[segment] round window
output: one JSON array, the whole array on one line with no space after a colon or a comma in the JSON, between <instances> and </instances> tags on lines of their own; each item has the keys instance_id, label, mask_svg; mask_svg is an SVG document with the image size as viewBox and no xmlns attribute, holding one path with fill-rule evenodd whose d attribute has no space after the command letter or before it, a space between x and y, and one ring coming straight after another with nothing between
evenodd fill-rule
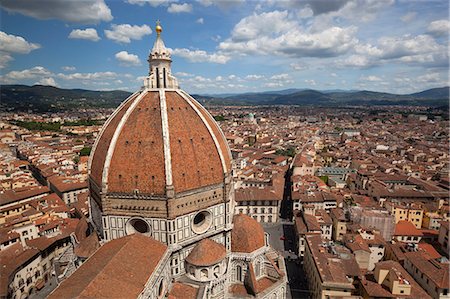
<instances>
[{"instance_id":1,"label":"round window","mask_svg":"<svg viewBox=\"0 0 450 299\"><path fill-rule=\"evenodd\" d=\"M147 234L151 232L150 225L144 219L138 218L133 218L128 221L126 226L126 230L128 234L138 233Z\"/></svg>"},{"instance_id":2,"label":"round window","mask_svg":"<svg viewBox=\"0 0 450 299\"><path fill-rule=\"evenodd\" d=\"M206 211L201 211L194 216L192 223L192 228L195 233L200 234L205 232L210 228L212 221L212 217L210 212Z\"/></svg>"}]
</instances>

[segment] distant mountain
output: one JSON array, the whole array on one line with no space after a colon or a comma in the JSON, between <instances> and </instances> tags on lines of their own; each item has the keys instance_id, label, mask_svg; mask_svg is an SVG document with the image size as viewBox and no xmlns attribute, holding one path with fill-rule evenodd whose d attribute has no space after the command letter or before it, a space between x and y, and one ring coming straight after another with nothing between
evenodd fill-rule
<instances>
[{"instance_id":1,"label":"distant mountain","mask_svg":"<svg viewBox=\"0 0 450 299\"><path fill-rule=\"evenodd\" d=\"M192 95L203 104L216 105L297 105L314 106L377 105L419 105L439 107L449 107L449 87L442 87L411 94L403 95L370 91L352 91L336 90L320 91L308 89L288 89L284 90L222 95ZM111 108L116 107L132 93L124 91L95 91L79 89L64 89L48 86L36 85L32 86L18 85L0 85L0 110L13 110L24 111L31 110L39 112L58 111L94 107L100 107Z\"/></svg>"},{"instance_id":2,"label":"distant mountain","mask_svg":"<svg viewBox=\"0 0 450 299\"><path fill-rule=\"evenodd\" d=\"M63 89L50 86L34 85L35 86L17 85L0 85L0 109L10 109L22 111L32 110L41 112L56 111L72 109L76 109L94 107L116 107L126 98L132 93L124 91L95 91L79 89Z\"/></svg>"},{"instance_id":3,"label":"distant mountain","mask_svg":"<svg viewBox=\"0 0 450 299\"><path fill-rule=\"evenodd\" d=\"M429 106L449 106L449 87L431 89L417 93L404 95L387 93L370 91L345 91L341 90L329 91L325 91L293 89L281 93L273 92L249 93L239 94L225 97L209 96L211 97L196 96L204 103L218 105L307 105L330 106L355 105L409 105L416 106L420 105Z\"/></svg>"},{"instance_id":4,"label":"distant mountain","mask_svg":"<svg viewBox=\"0 0 450 299\"><path fill-rule=\"evenodd\" d=\"M443 88L438 88L430 89L420 92L411 94L411 96L423 98L428 99L432 99L449 98L449 87L441 87Z\"/></svg>"}]
</instances>

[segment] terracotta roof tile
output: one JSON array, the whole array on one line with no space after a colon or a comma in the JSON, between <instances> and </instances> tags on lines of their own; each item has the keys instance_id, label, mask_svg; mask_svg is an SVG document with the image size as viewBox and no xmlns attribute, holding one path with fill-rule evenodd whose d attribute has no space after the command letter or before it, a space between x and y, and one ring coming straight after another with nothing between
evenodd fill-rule
<instances>
[{"instance_id":1,"label":"terracotta roof tile","mask_svg":"<svg viewBox=\"0 0 450 299\"><path fill-rule=\"evenodd\" d=\"M186 259L187 262L193 265L198 266L210 266L215 264L223 260L226 256L226 250L224 246L216 242L206 238L197 243L197 244L189 254Z\"/></svg>"},{"instance_id":2,"label":"terracotta roof tile","mask_svg":"<svg viewBox=\"0 0 450 299\"><path fill-rule=\"evenodd\" d=\"M232 230L231 243L231 248L232 252L238 252L249 253L254 251L265 246L265 235L264 231L262 227L257 221L250 217L246 215L242 214L234 215L233 222L234 226Z\"/></svg>"},{"instance_id":3,"label":"terracotta roof tile","mask_svg":"<svg viewBox=\"0 0 450 299\"><path fill-rule=\"evenodd\" d=\"M104 165L106 158L108 149L116 128L124 114L130 106L137 95L133 95L126 99L121 105L104 125L100 134L100 138L98 138L96 142L95 149L92 154L92 161L90 166L91 176L94 181L98 186L102 186L102 177Z\"/></svg>"},{"instance_id":4,"label":"terracotta roof tile","mask_svg":"<svg viewBox=\"0 0 450 299\"><path fill-rule=\"evenodd\" d=\"M196 299L197 297L198 292L198 288L194 287L190 285L178 282L174 282L176 283L173 283L172 288L169 293L168 295L168 299Z\"/></svg>"},{"instance_id":5,"label":"terracotta roof tile","mask_svg":"<svg viewBox=\"0 0 450 299\"><path fill-rule=\"evenodd\" d=\"M90 168L91 177L98 186L102 186L102 176L106 156L114 134L118 127L120 121L128 110L129 114L117 138L108 171L108 177L107 192L124 193L133 193L135 189L144 194L165 195L166 181L164 149L163 145L161 112L159 92L147 91L131 111L131 104L136 102L137 97L133 97L120 107L118 111L105 126L96 144ZM175 192L182 192L206 186L223 183L224 179L224 171L218 148L222 154L225 161L226 172L231 169L231 158L226 140L212 117L203 107L192 99L193 105L199 110L200 116L192 107L177 91L166 91L166 101L171 159L173 184ZM219 146L217 147L206 124L210 126Z\"/></svg>"},{"instance_id":6,"label":"terracotta roof tile","mask_svg":"<svg viewBox=\"0 0 450 299\"><path fill-rule=\"evenodd\" d=\"M395 229L394 236L420 236L424 235L414 226L414 224L406 220L401 220L396 224Z\"/></svg>"},{"instance_id":7,"label":"terracotta roof tile","mask_svg":"<svg viewBox=\"0 0 450 299\"><path fill-rule=\"evenodd\" d=\"M62 282L50 295L48 298L73 298L77 297L90 298L136 298L142 291L147 281L166 252L167 246L149 237L138 234L134 234L125 237L113 240L105 244L76 271L67 279Z\"/></svg>"}]
</instances>

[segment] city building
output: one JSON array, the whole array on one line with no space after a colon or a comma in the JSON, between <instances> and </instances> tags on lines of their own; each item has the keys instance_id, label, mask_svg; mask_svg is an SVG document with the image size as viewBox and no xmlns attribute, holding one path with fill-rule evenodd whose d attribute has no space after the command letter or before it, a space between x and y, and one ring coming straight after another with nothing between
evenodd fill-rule
<instances>
[{"instance_id":1,"label":"city building","mask_svg":"<svg viewBox=\"0 0 450 299\"><path fill-rule=\"evenodd\" d=\"M387 261L379 262L376 266L373 274L368 274L361 280L362 297L365 298L422 298L431 298L414 280L402 266L397 262L389 260Z\"/></svg>"},{"instance_id":2,"label":"city building","mask_svg":"<svg viewBox=\"0 0 450 299\"><path fill-rule=\"evenodd\" d=\"M441 263L427 256L427 257L421 252L407 252L405 254L406 258L404 263L404 267L409 273L433 299L445 298L450 298L449 290L450 286L450 279L449 272L450 266L448 262L444 263Z\"/></svg>"},{"instance_id":3,"label":"city building","mask_svg":"<svg viewBox=\"0 0 450 299\"><path fill-rule=\"evenodd\" d=\"M349 252L343 251L340 255L336 247L330 246L323 243L322 238L318 235L308 235L306 238L306 243L304 261L304 268L308 279L309 287L311 294L311 298L328 298L337 297L342 298L354 296L357 291L355 286L361 274L357 263L353 255Z\"/></svg>"}]
</instances>

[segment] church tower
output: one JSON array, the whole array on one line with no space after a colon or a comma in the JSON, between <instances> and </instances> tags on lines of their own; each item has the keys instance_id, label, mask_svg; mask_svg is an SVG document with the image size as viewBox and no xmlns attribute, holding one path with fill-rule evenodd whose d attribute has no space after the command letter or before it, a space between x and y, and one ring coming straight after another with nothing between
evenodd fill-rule
<instances>
[{"instance_id":1,"label":"church tower","mask_svg":"<svg viewBox=\"0 0 450 299\"><path fill-rule=\"evenodd\" d=\"M225 138L221 130L207 110L188 94L179 88L177 80L171 73L171 56L162 39L162 26L158 23L155 29L157 37L148 59L149 65L149 75L144 80L144 86L129 97L117 108L104 125L94 145L89 162L90 213L92 222L101 238L105 242L138 232L149 236L169 246L171 253L171 275L176 277L186 273L185 260L188 254L200 240L208 238L224 246L229 251L231 247L231 234L234 203L234 192L231 180L231 154Z\"/></svg>"}]
</instances>

